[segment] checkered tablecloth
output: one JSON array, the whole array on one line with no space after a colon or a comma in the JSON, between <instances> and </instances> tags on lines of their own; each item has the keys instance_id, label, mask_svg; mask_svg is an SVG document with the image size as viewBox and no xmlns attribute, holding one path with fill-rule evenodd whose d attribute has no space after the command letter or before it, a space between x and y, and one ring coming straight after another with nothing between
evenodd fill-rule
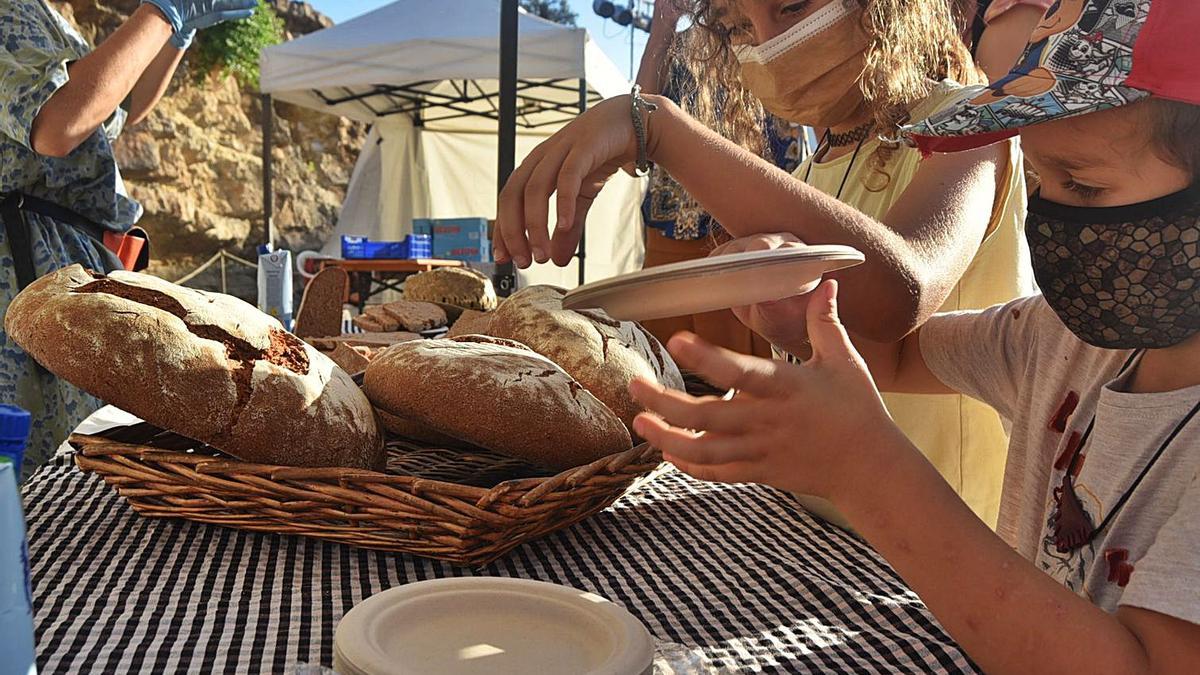
<instances>
[{"instance_id":1,"label":"checkered tablecloth","mask_svg":"<svg viewBox=\"0 0 1200 675\"><path fill-rule=\"evenodd\" d=\"M80 473L66 457L41 469L25 487L40 673L138 672L284 672L297 662L331 665L334 630L343 614L364 598L388 588L417 580L460 575L512 576L549 581L595 592L627 607L661 641L699 647L712 664L742 672L974 672L974 666L943 631L919 599L866 544L810 517L786 494L764 487L701 483L672 470L626 496L600 515L515 551L487 568L471 570L406 555L370 551L298 537L256 534L177 520L138 517L101 479Z\"/></svg>"}]
</instances>

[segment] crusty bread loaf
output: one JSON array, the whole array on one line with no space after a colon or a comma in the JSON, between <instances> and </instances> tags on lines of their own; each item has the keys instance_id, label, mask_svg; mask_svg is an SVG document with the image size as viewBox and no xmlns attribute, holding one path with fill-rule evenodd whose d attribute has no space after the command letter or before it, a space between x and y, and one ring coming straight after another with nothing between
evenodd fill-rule
<instances>
[{"instance_id":1,"label":"crusty bread loaf","mask_svg":"<svg viewBox=\"0 0 1200 675\"><path fill-rule=\"evenodd\" d=\"M489 337L467 336L459 338L417 341L396 345L379 354L367 368L363 389L378 408L475 445L555 469L575 467L632 447L629 432L608 408L552 361L519 345Z\"/></svg>"},{"instance_id":2,"label":"crusty bread loaf","mask_svg":"<svg viewBox=\"0 0 1200 675\"><path fill-rule=\"evenodd\" d=\"M326 267L317 273L305 286L300 305L296 315L294 331L297 336L303 338L336 336L342 332L342 319L343 305L349 284L348 273L339 267Z\"/></svg>"},{"instance_id":3,"label":"crusty bread loaf","mask_svg":"<svg viewBox=\"0 0 1200 675\"><path fill-rule=\"evenodd\" d=\"M446 311L436 303L402 300L383 304L368 306L361 315L353 318L353 323L364 331L373 332L408 331L417 332L430 330L446 326L448 322Z\"/></svg>"},{"instance_id":4,"label":"crusty bread loaf","mask_svg":"<svg viewBox=\"0 0 1200 675\"><path fill-rule=\"evenodd\" d=\"M532 286L520 290L505 300L493 314L487 333L519 342L557 363L611 409L632 431L632 419L643 409L628 393L629 384L635 377L643 376L674 389L683 389L682 375L671 357L653 335L636 323L616 320L599 310L576 311L563 309L562 300L565 290L550 286Z\"/></svg>"},{"instance_id":5,"label":"crusty bread loaf","mask_svg":"<svg viewBox=\"0 0 1200 675\"><path fill-rule=\"evenodd\" d=\"M490 311L496 308L498 301L491 279L485 275L472 268L441 268L416 274L407 278L403 284L404 297L409 300L448 304L480 311Z\"/></svg>"},{"instance_id":6,"label":"crusty bread loaf","mask_svg":"<svg viewBox=\"0 0 1200 675\"><path fill-rule=\"evenodd\" d=\"M451 326L445 337L454 337L473 334L487 335L489 331L491 318L491 313L487 313L469 309L463 311L459 317Z\"/></svg>"},{"instance_id":7,"label":"crusty bread loaf","mask_svg":"<svg viewBox=\"0 0 1200 675\"><path fill-rule=\"evenodd\" d=\"M204 442L243 460L272 464L383 468L382 439L369 402L350 377L329 359L282 328L279 322L237 298L189 289L147 275L117 271L107 277L73 265L36 280L11 302L4 326L17 344L52 372L91 393L158 426Z\"/></svg>"},{"instance_id":8,"label":"crusty bread loaf","mask_svg":"<svg viewBox=\"0 0 1200 675\"><path fill-rule=\"evenodd\" d=\"M335 337L321 338L308 338L307 342L322 350L332 350L336 344L342 343L352 346L385 347L402 342L421 339L421 336L415 333L403 332L369 332L365 333L347 334Z\"/></svg>"},{"instance_id":9,"label":"crusty bread loaf","mask_svg":"<svg viewBox=\"0 0 1200 675\"><path fill-rule=\"evenodd\" d=\"M445 310L434 303L405 300L401 300L379 305L377 311L379 315L388 317L397 324L397 329L414 332L425 331L446 326L448 322Z\"/></svg>"},{"instance_id":10,"label":"crusty bread loaf","mask_svg":"<svg viewBox=\"0 0 1200 675\"><path fill-rule=\"evenodd\" d=\"M353 317L351 320L354 325L363 331L371 333L395 332L398 328L398 323L389 318L383 318L366 313Z\"/></svg>"},{"instance_id":11,"label":"crusty bread loaf","mask_svg":"<svg viewBox=\"0 0 1200 675\"><path fill-rule=\"evenodd\" d=\"M370 361L370 357L359 349L340 342L335 344L332 350L319 350L347 373L352 375L364 370Z\"/></svg>"},{"instance_id":12,"label":"crusty bread loaf","mask_svg":"<svg viewBox=\"0 0 1200 675\"><path fill-rule=\"evenodd\" d=\"M423 424L388 412L376 407L376 412L380 422L384 429L398 437L437 447L456 449L469 448L470 444L442 433Z\"/></svg>"}]
</instances>

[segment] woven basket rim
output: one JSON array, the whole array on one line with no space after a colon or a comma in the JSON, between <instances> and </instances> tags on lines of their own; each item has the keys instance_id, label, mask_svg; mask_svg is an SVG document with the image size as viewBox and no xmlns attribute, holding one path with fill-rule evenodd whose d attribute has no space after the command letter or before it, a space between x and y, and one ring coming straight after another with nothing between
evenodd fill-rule
<instances>
[{"instance_id":1,"label":"woven basket rim","mask_svg":"<svg viewBox=\"0 0 1200 675\"><path fill-rule=\"evenodd\" d=\"M632 464L648 461L660 453L646 442L581 465L547 476L508 479L488 488L411 475L386 473L368 469L340 467L300 467L249 462L226 456L195 455L190 453L114 441L99 434L73 434L67 440L78 455L85 457L124 456L152 457L157 461L189 465L197 473L226 473L233 471L280 480L302 481L335 479L342 482L406 485L420 485L424 490L453 492L461 497L481 499L514 491L547 492L556 486L584 480L606 469L611 470Z\"/></svg>"}]
</instances>

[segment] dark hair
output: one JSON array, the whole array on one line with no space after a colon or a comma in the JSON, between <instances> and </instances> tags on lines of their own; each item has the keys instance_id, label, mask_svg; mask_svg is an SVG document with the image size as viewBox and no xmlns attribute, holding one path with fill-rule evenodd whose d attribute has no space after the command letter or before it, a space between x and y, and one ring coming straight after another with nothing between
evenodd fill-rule
<instances>
[{"instance_id":1,"label":"dark hair","mask_svg":"<svg viewBox=\"0 0 1200 675\"><path fill-rule=\"evenodd\" d=\"M1150 98L1143 103L1149 124L1154 152L1164 161L1191 173L1193 183L1200 183L1200 106L1177 101L1159 98Z\"/></svg>"}]
</instances>

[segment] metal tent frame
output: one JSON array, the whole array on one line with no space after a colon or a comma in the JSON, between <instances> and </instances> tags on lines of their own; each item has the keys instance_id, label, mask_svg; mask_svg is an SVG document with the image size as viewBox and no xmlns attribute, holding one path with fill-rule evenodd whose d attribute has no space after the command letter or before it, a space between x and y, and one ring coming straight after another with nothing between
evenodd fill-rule
<instances>
[{"instance_id":1,"label":"metal tent frame","mask_svg":"<svg viewBox=\"0 0 1200 675\"><path fill-rule=\"evenodd\" d=\"M499 87L497 91L488 91L475 80L428 80L399 85L376 84L359 92L345 86L337 93L312 90L329 107L353 102L361 105L377 117L396 115L411 115L415 127L466 117L486 118L498 122L498 140L497 193L502 190L515 167L517 128L532 129L562 123L584 112L590 104L602 100L599 95L589 95L586 79L543 79L522 79L517 77L518 43L518 0L501 0ZM262 94L261 99L264 234L265 242L273 243L273 172L271 152L273 145L272 95ZM515 290L515 276L512 263L497 266L495 280L498 292L504 296ZM578 261L578 283L583 284L585 279L586 240L582 234L575 257ZM540 89L578 94L574 101L556 101L539 94ZM433 91L434 86L450 84L451 92Z\"/></svg>"}]
</instances>

